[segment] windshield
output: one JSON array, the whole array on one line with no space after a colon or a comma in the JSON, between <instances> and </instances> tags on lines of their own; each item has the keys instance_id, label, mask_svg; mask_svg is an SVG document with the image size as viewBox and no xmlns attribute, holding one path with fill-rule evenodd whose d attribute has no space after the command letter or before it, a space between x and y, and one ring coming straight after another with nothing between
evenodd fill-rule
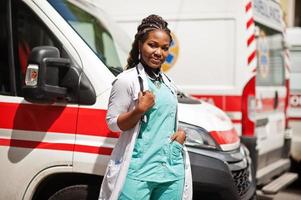
<instances>
[{"instance_id":1,"label":"windshield","mask_svg":"<svg viewBox=\"0 0 301 200\"><path fill-rule=\"evenodd\" d=\"M283 38L281 33L273 30L262 25L256 24L257 33L256 34L256 38L257 44L256 48L257 52L257 69L256 84L259 86L284 86L285 82L285 74L283 54L284 53Z\"/></svg>"},{"instance_id":2,"label":"windshield","mask_svg":"<svg viewBox=\"0 0 301 200\"><path fill-rule=\"evenodd\" d=\"M297 47L293 47L290 51L291 55L290 54L291 62L291 73L290 78L291 82L290 86L292 91L301 91L301 86L300 82L301 78L301 46Z\"/></svg>"},{"instance_id":3,"label":"windshield","mask_svg":"<svg viewBox=\"0 0 301 200\"><path fill-rule=\"evenodd\" d=\"M128 49L130 41L126 36L123 31L118 28L101 9L97 8L85 1L79 0L48 0L49 2L57 11L72 27L93 51L103 62L110 70L115 76L122 71L122 66L125 66L126 59L128 54Z\"/></svg>"}]
</instances>

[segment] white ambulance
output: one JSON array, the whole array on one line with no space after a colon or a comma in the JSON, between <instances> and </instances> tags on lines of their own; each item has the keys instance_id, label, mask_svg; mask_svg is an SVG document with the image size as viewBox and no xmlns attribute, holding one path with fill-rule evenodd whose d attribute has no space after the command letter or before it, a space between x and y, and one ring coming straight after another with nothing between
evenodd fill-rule
<instances>
[{"instance_id":1,"label":"white ambulance","mask_svg":"<svg viewBox=\"0 0 301 200\"><path fill-rule=\"evenodd\" d=\"M0 2L0 171L0 200L89 200L97 199L101 182L108 160L119 134L110 132L105 122L106 110L112 82L120 71L121 61L126 61L127 53L126 36L110 20L102 10L94 7L85 0L5 0ZM194 199L211 197L218 199L251 199L255 192L255 187L248 150L240 144L240 140L229 117L221 110L211 105L188 97L179 92L179 116L180 124L188 134L186 144L189 149L194 185Z\"/></svg>"},{"instance_id":2,"label":"white ambulance","mask_svg":"<svg viewBox=\"0 0 301 200\"><path fill-rule=\"evenodd\" d=\"M148 1L134 0L123 1L122 6L115 6L122 1L115 0L108 1L89 0L104 7L131 36L135 33L135 29L143 17L153 13L158 14L168 21L174 34L175 42L164 69L178 84L183 91L196 97L212 103L225 111L232 120L241 136L242 142L248 146L255 164L257 181L258 186L264 186L263 191L270 194L274 194L283 187L296 179L296 174L284 173L290 169L290 162L287 151L290 139L291 130L286 129L286 113L288 102L288 76L287 72L284 40L283 33L284 29L281 10L278 1L270 0L168 0L161 1L157 0ZM265 185L279 175L284 175L269 185ZM277 187L273 187L278 182Z\"/></svg>"},{"instance_id":3,"label":"white ambulance","mask_svg":"<svg viewBox=\"0 0 301 200\"><path fill-rule=\"evenodd\" d=\"M301 159L301 27L294 27L292 28L288 28L286 32L288 45L290 52L291 69L290 74L290 101L288 113L289 121L289 125L293 131L291 149L291 156L293 159L293 163L297 165L293 166L300 171L301 165L300 163Z\"/></svg>"}]
</instances>

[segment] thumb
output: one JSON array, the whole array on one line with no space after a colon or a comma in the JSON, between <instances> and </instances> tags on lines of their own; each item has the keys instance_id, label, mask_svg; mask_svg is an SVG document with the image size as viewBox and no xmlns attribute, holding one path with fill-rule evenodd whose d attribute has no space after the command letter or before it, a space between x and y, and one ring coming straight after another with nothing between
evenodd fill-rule
<instances>
[{"instance_id":1,"label":"thumb","mask_svg":"<svg viewBox=\"0 0 301 200\"><path fill-rule=\"evenodd\" d=\"M139 99L143 96L142 92L139 92L138 95L138 99Z\"/></svg>"}]
</instances>

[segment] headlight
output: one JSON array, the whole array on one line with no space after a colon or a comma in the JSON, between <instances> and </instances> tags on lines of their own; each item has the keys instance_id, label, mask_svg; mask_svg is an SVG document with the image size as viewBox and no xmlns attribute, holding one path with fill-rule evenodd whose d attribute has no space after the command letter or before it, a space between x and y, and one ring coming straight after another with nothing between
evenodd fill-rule
<instances>
[{"instance_id":1,"label":"headlight","mask_svg":"<svg viewBox=\"0 0 301 200\"><path fill-rule=\"evenodd\" d=\"M204 129L200 127L188 124L181 122L179 122L179 128L183 129L186 134L186 139L185 144L186 146L190 146L202 148L206 148L217 149L217 145L213 139L208 132Z\"/></svg>"}]
</instances>

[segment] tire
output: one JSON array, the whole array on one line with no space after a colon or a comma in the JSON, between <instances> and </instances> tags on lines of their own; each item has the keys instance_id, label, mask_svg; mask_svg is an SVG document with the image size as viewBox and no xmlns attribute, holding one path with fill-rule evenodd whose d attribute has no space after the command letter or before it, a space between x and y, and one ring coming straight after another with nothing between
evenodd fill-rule
<instances>
[{"instance_id":1,"label":"tire","mask_svg":"<svg viewBox=\"0 0 301 200\"><path fill-rule=\"evenodd\" d=\"M63 188L54 193L48 200L98 200L99 190L100 189L95 187L97 186L82 184L84 185L74 185Z\"/></svg>"}]
</instances>

